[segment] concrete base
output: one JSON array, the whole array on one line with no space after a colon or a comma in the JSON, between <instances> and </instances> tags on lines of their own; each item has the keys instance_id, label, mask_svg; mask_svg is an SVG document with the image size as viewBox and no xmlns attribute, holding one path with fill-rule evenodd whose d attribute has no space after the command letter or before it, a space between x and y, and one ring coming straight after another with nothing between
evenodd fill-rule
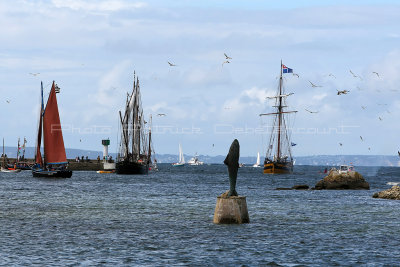
<instances>
[{"instance_id":1,"label":"concrete base","mask_svg":"<svg viewBox=\"0 0 400 267\"><path fill-rule=\"evenodd\" d=\"M213 222L217 224L234 224L249 223L249 217L247 208L246 197L244 196L238 196L224 197L218 196L216 206L214 214Z\"/></svg>"}]
</instances>

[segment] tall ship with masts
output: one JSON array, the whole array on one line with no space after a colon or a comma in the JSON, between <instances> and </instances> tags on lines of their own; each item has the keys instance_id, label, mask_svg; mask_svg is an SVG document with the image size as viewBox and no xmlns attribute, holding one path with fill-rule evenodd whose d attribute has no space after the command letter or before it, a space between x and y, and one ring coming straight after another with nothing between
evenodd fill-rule
<instances>
[{"instance_id":1,"label":"tall ship with masts","mask_svg":"<svg viewBox=\"0 0 400 267\"><path fill-rule=\"evenodd\" d=\"M120 112L119 111L121 127L121 137L116 165L116 173L121 174L147 174L148 172L151 161L151 131L145 128L146 123L144 119L141 98L139 80L135 73L134 74L133 90L131 94L127 94L125 109L124 113Z\"/></svg>"},{"instance_id":2,"label":"tall ship with masts","mask_svg":"<svg viewBox=\"0 0 400 267\"><path fill-rule=\"evenodd\" d=\"M286 110L287 106L286 98L293 94L293 93L286 94L283 85L283 73L292 73L294 71L281 63L281 67L277 95L267 98L275 100L275 105L273 106L276 110L271 113L260 114L260 116L272 116L273 120L269 142L264 163L264 168L263 173L288 173L292 172L294 163L292 155L291 147L293 143L290 140L290 136L288 128L288 120L287 116L292 113L296 113L298 111L290 111Z\"/></svg>"}]
</instances>

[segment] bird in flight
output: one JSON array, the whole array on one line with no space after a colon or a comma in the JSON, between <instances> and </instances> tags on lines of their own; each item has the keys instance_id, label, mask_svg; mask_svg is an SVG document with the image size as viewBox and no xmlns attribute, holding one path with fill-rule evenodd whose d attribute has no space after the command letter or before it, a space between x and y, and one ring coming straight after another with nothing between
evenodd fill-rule
<instances>
[{"instance_id":1,"label":"bird in flight","mask_svg":"<svg viewBox=\"0 0 400 267\"><path fill-rule=\"evenodd\" d=\"M351 70L349 70L353 77L355 78L359 77L358 76L354 74Z\"/></svg>"},{"instance_id":2,"label":"bird in flight","mask_svg":"<svg viewBox=\"0 0 400 267\"><path fill-rule=\"evenodd\" d=\"M293 76L297 76L297 78L299 78L299 74L295 73L293 73Z\"/></svg>"},{"instance_id":3,"label":"bird in flight","mask_svg":"<svg viewBox=\"0 0 400 267\"><path fill-rule=\"evenodd\" d=\"M337 95L346 94L351 91L347 90L336 90L338 91L337 94Z\"/></svg>"},{"instance_id":4,"label":"bird in flight","mask_svg":"<svg viewBox=\"0 0 400 267\"><path fill-rule=\"evenodd\" d=\"M41 73L28 73L34 76L36 76L40 74Z\"/></svg>"},{"instance_id":5,"label":"bird in flight","mask_svg":"<svg viewBox=\"0 0 400 267\"><path fill-rule=\"evenodd\" d=\"M167 115L163 113L159 113L156 115L162 117L160 116L165 116Z\"/></svg>"},{"instance_id":6,"label":"bird in flight","mask_svg":"<svg viewBox=\"0 0 400 267\"><path fill-rule=\"evenodd\" d=\"M171 67L176 66L178 66L172 63L168 62L168 63Z\"/></svg>"},{"instance_id":7,"label":"bird in flight","mask_svg":"<svg viewBox=\"0 0 400 267\"><path fill-rule=\"evenodd\" d=\"M227 110L232 109L232 107L227 106L223 108Z\"/></svg>"},{"instance_id":8,"label":"bird in flight","mask_svg":"<svg viewBox=\"0 0 400 267\"><path fill-rule=\"evenodd\" d=\"M360 138L362 142L363 140L362 136L361 135Z\"/></svg>"},{"instance_id":9,"label":"bird in flight","mask_svg":"<svg viewBox=\"0 0 400 267\"><path fill-rule=\"evenodd\" d=\"M342 143L339 143L340 146L342 146Z\"/></svg>"},{"instance_id":10,"label":"bird in flight","mask_svg":"<svg viewBox=\"0 0 400 267\"><path fill-rule=\"evenodd\" d=\"M225 63L229 63L231 62L227 60L222 63L222 68Z\"/></svg>"},{"instance_id":11,"label":"bird in flight","mask_svg":"<svg viewBox=\"0 0 400 267\"><path fill-rule=\"evenodd\" d=\"M309 81L311 85L313 88L316 87L321 87L323 86L317 85L316 85L310 81Z\"/></svg>"},{"instance_id":12,"label":"bird in flight","mask_svg":"<svg viewBox=\"0 0 400 267\"><path fill-rule=\"evenodd\" d=\"M377 75L377 77L381 77L379 75L379 73L375 72L371 72Z\"/></svg>"},{"instance_id":13,"label":"bird in flight","mask_svg":"<svg viewBox=\"0 0 400 267\"><path fill-rule=\"evenodd\" d=\"M10 100L6 100L7 103L10 103Z\"/></svg>"},{"instance_id":14,"label":"bird in flight","mask_svg":"<svg viewBox=\"0 0 400 267\"><path fill-rule=\"evenodd\" d=\"M366 106L361 106L362 109L365 110Z\"/></svg>"},{"instance_id":15,"label":"bird in flight","mask_svg":"<svg viewBox=\"0 0 400 267\"><path fill-rule=\"evenodd\" d=\"M312 113L318 113L320 111L311 111L307 109L305 109L307 112Z\"/></svg>"},{"instance_id":16,"label":"bird in flight","mask_svg":"<svg viewBox=\"0 0 400 267\"><path fill-rule=\"evenodd\" d=\"M336 76L334 74L330 73L330 74L327 75L331 77L332 77L336 79Z\"/></svg>"},{"instance_id":17,"label":"bird in flight","mask_svg":"<svg viewBox=\"0 0 400 267\"><path fill-rule=\"evenodd\" d=\"M382 120L382 118L380 117L378 117L381 122Z\"/></svg>"},{"instance_id":18,"label":"bird in flight","mask_svg":"<svg viewBox=\"0 0 400 267\"><path fill-rule=\"evenodd\" d=\"M225 56L227 60L231 59L233 58L229 57L225 52L224 55Z\"/></svg>"}]
</instances>

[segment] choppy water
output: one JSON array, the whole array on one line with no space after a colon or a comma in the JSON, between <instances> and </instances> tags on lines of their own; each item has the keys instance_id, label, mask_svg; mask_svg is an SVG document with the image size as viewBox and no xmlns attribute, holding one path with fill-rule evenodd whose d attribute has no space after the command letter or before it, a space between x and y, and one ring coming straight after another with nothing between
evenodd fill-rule
<instances>
[{"instance_id":1,"label":"choppy water","mask_svg":"<svg viewBox=\"0 0 400 267\"><path fill-rule=\"evenodd\" d=\"M236 191L246 196L251 224L241 225L213 225L212 220L217 196L228 189L229 184L226 167L222 165L200 166L186 166L182 168L173 168L168 165L160 165L160 171L146 176L123 176L112 174L99 174L92 172L74 172L72 178L55 180L33 178L29 171L13 174L0 173L0 264L4 266L17 265L80 265L84 266L103 265L127 266L138 265L199 265L253 266L257 265L278 266L333 266L337 265L356 266L365 265L400 266L400 201L380 200L372 198L373 193L391 187L387 182L400 182L400 168L357 168L371 185L371 191L276 191L275 187L290 187L296 184L306 184L313 186L323 176L319 173L324 167L295 166L295 173L288 175L263 175L261 168L240 168Z\"/></svg>"}]
</instances>

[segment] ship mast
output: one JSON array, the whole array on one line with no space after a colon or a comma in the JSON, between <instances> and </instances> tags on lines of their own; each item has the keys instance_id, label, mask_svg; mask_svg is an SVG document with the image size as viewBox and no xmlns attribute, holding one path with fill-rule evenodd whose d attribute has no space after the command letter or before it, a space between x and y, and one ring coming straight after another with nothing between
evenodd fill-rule
<instances>
[{"instance_id":1,"label":"ship mast","mask_svg":"<svg viewBox=\"0 0 400 267\"><path fill-rule=\"evenodd\" d=\"M281 137L281 133L282 115L282 59L281 62L280 76L279 87L279 96L278 115L278 134L277 153L277 160L281 159L280 158L280 153Z\"/></svg>"}]
</instances>

